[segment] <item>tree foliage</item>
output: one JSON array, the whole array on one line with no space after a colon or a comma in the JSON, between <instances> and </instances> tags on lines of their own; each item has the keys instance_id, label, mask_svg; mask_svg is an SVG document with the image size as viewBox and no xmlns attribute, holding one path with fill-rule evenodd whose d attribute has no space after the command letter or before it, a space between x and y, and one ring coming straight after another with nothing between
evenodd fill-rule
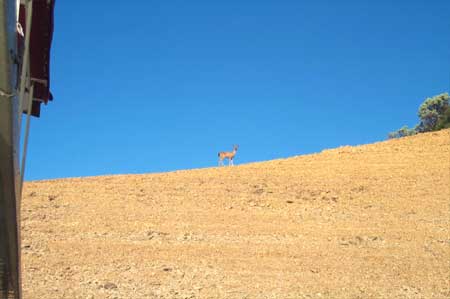
<instances>
[{"instance_id":1,"label":"tree foliage","mask_svg":"<svg viewBox=\"0 0 450 299\"><path fill-rule=\"evenodd\" d=\"M405 126L398 130L393 132L389 133L388 138L397 138L414 135L418 133L433 131L439 130L445 128L450 128L450 98L448 93L442 93L431 98L427 98L421 105L418 111L418 115L420 120L418 124L412 129Z\"/></svg>"},{"instance_id":2,"label":"tree foliage","mask_svg":"<svg viewBox=\"0 0 450 299\"><path fill-rule=\"evenodd\" d=\"M445 125L445 113L449 107L449 102L450 96L446 93L444 93L431 98L427 98L424 102L419 108L418 115L420 119L420 122L417 127L417 132L423 132L434 131L438 129L438 124L440 126Z\"/></svg>"},{"instance_id":3,"label":"tree foliage","mask_svg":"<svg viewBox=\"0 0 450 299\"><path fill-rule=\"evenodd\" d=\"M438 130L448 128L450 128L450 106L447 108L442 115L442 116L438 121L436 128Z\"/></svg>"},{"instance_id":4,"label":"tree foliage","mask_svg":"<svg viewBox=\"0 0 450 299\"><path fill-rule=\"evenodd\" d=\"M411 129L407 127L409 126L403 126L402 128L396 131L389 133L388 137L391 139L394 138L399 138L407 136L409 136L417 134L417 131L413 128Z\"/></svg>"}]
</instances>

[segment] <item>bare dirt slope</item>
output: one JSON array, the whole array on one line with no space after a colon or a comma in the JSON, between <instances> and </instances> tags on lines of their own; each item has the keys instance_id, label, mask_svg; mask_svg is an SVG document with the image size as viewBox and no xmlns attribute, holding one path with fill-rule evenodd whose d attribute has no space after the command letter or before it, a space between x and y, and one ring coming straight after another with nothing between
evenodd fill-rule
<instances>
[{"instance_id":1,"label":"bare dirt slope","mask_svg":"<svg viewBox=\"0 0 450 299\"><path fill-rule=\"evenodd\" d=\"M356 147L343 147L316 154L232 167L214 168L157 174L108 176L31 182L26 183L22 208L23 270L24 298L344 298L450 298L450 206L450 129L401 139Z\"/></svg>"}]
</instances>

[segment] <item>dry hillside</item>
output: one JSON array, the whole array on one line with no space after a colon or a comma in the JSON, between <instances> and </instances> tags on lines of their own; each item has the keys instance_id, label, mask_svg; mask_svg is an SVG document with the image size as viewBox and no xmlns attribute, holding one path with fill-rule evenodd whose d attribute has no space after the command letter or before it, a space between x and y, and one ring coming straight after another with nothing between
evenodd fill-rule
<instances>
[{"instance_id":1,"label":"dry hillside","mask_svg":"<svg viewBox=\"0 0 450 299\"><path fill-rule=\"evenodd\" d=\"M343 147L316 154L232 167L213 168L156 174L107 176L26 182L22 207L22 238L24 298L247 298L450 298L450 129L411 137L355 147Z\"/></svg>"}]
</instances>

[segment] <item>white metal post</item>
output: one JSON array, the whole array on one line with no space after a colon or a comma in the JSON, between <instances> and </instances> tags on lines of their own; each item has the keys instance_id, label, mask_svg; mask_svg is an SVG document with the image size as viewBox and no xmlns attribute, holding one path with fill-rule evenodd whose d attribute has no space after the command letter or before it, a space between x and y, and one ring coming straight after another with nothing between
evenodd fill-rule
<instances>
[{"instance_id":1,"label":"white metal post","mask_svg":"<svg viewBox=\"0 0 450 299\"><path fill-rule=\"evenodd\" d=\"M22 154L21 169L21 173L20 190L22 190L23 186L24 177L26 161L28 142L30 123L30 119L33 100L34 87L34 83L31 83L28 100L27 114L26 125ZM19 192L22 193L22 191Z\"/></svg>"}]
</instances>

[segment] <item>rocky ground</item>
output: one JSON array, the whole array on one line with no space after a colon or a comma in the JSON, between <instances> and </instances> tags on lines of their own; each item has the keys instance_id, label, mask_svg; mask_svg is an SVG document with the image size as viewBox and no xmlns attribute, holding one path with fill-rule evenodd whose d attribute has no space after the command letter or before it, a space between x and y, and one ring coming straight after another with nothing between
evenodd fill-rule
<instances>
[{"instance_id":1,"label":"rocky ground","mask_svg":"<svg viewBox=\"0 0 450 299\"><path fill-rule=\"evenodd\" d=\"M356 147L343 147L316 154L231 167L200 169L157 174L123 175L26 182L22 205L22 247L24 298L333 298L450 298L450 129L401 139Z\"/></svg>"}]
</instances>

